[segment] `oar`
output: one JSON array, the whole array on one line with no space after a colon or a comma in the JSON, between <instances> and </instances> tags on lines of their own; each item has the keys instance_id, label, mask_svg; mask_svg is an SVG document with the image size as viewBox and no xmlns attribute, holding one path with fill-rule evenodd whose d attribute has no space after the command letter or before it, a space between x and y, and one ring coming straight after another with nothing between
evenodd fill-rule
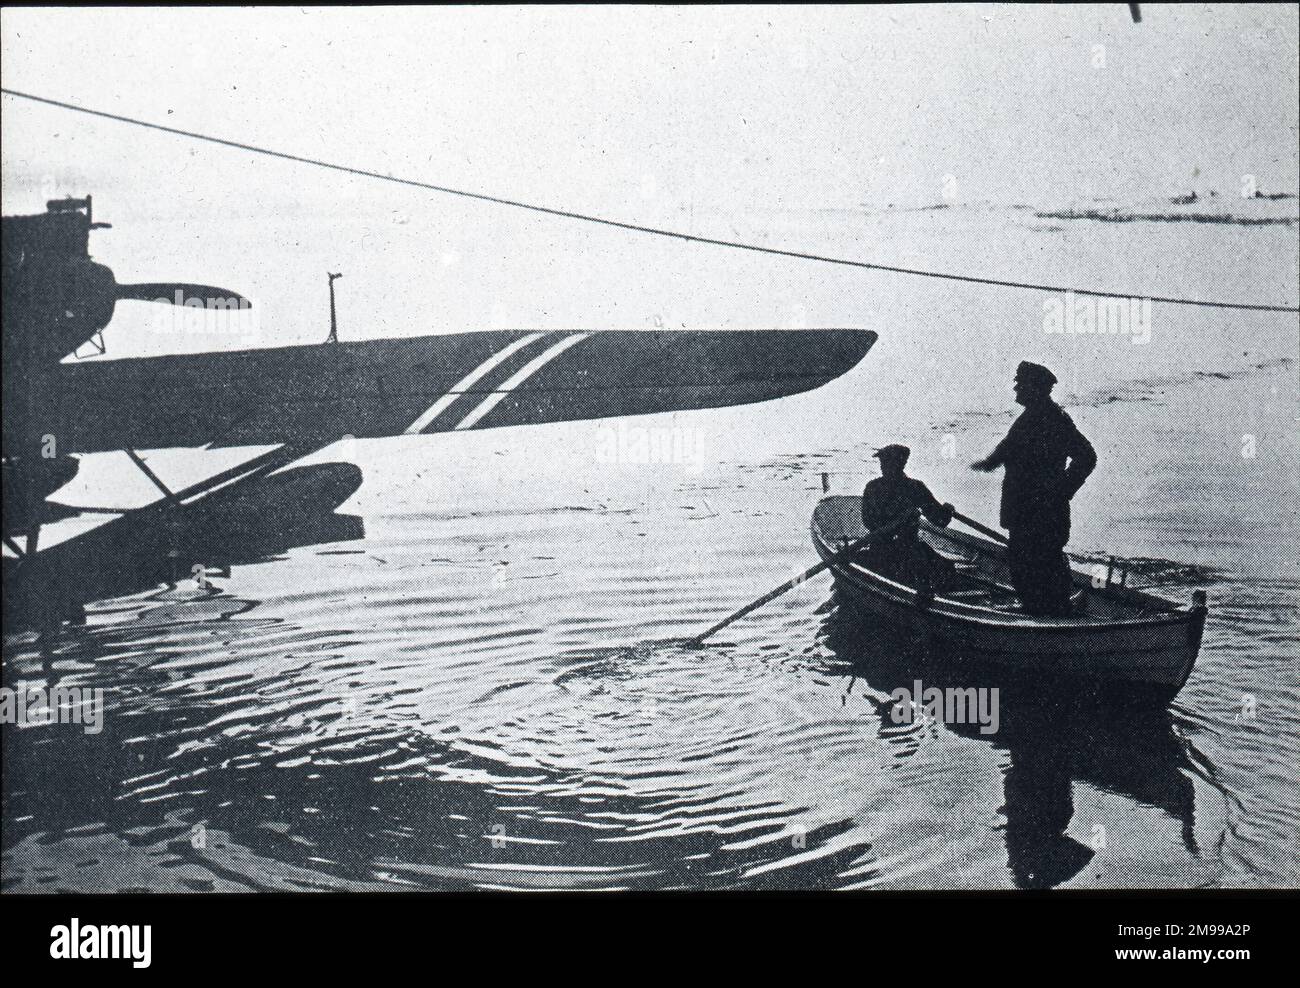
<instances>
[{"instance_id":1,"label":"oar","mask_svg":"<svg viewBox=\"0 0 1300 988\"><path fill-rule=\"evenodd\" d=\"M872 532L803 572L738 610L695 637L682 640L684 645L699 645L706 638L831 566L855 555L876 542L894 534L906 524L915 522L919 516L918 511L913 510L905 513L887 525Z\"/></svg>"},{"instance_id":2,"label":"oar","mask_svg":"<svg viewBox=\"0 0 1300 988\"><path fill-rule=\"evenodd\" d=\"M1008 538L1001 533L955 510L952 513L952 517L978 532L991 538L1003 544L1008 544Z\"/></svg>"},{"instance_id":3,"label":"oar","mask_svg":"<svg viewBox=\"0 0 1300 988\"><path fill-rule=\"evenodd\" d=\"M1005 545L1009 543L1008 537L1001 533L961 513L953 510L952 517L979 532ZM1066 552L1067 557L1084 564L1093 562L1086 557L1082 557ZM1111 557L1112 565L1115 557Z\"/></svg>"},{"instance_id":4,"label":"oar","mask_svg":"<svg viewBox=\"0 0 1300 988\"><path fill-rule=\"evenodd\" d=\"M953 510L952 517L978 532L987 536L1005 545L1009 544L1008 537L961 513ZM1068 558L1077 562L1086 563L1090 561L1066 552ZM1114 568L1115 560L1112 556L1110 566ZM1122 577L1125 581L1128 573L1122 572ZM1109 570L1105 582L1110 583Z\"/></svg>"}]
</instances>

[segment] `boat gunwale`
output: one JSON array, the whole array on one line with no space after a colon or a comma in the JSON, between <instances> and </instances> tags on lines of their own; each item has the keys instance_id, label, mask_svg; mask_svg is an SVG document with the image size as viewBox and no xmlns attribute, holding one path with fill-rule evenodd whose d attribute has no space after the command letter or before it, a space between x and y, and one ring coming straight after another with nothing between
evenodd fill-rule
<instances>
[{"instance_id":1,"label":"boat gunwale","mask_svg":"<svg viewBox=\"0 0 1300 988\"><path fill-rule=\"evenodd\" d=\"M1192 607L1174 602L1146 591L1114 584L1097 587L1091 585L1091 578L1070 566L1071 579L1077 584L1080 579L1087 585L1081 588L1126 607L1147 606L1168 613L1189 611ZM996 556L1005 556L1005 547L988 539L950 528L936 526L922 518L922 528L940 538L990 552Z\"/></svg>"},{"instance_id":2,"label":"boat gunwale","mask_svg":"<svg viewBox=\"0 0 1300 988\"><path fill-rule=\"evenodd\" d=\"M896 607L924 613L928 618L958 627L975 625L992 631L1026 635L1043 633L1064 634L1080 637L1084 635L1109 634L1127 630L1143 630L1166 627L1184 629L1202 613L1196 609L1165 614L1152 618L1141 618L1118 621L1099 621L1088 624L1066 624L1061 621L1077 621L1077 619L1058 619L1050 625L1027 615L1006 615L1004 620L989 619L979 614L952 614L951 609L923 608L917 606L914 592L907 588L908 598L882 590L878 583L888 582L872 571L856 566L857 572L833 566L835 575L850 582L857 593L868 593ZM954 602L952 606L999 615L1004 614L990 608L979 608ZM1166 651L1168 645L1151 648L1125 647L1126 652L1147 652ZM863 580L864 574L871 582Z\"/></svg>"},{"instance_id":3,"label":"boat gunwale","mask_svg":"<svg viewBox=\"0 0 1300 988\"><path fill-rule=\"evenodd\" d=\"M1187 607L1138 591L1127 591L1160 605L1159 614L1109 619L1049 618L1012 614L993 608L964 603L936 594L924 608L918 605L919 595L915 589L894 581L857 562L833 562L830 567L837 578L847 578L859 592L869 592L901 607L921 611L931 618L949 623L973 625L999 632L1033 634L1095 635L1127 630L1186 627L1206 613L1207 608L1194 606ZM815 547L825 560L840 550L827 540L814 512L811 529ZM981 548L999 549L995 543L957 532L949 533L942 529L935 529L945 537L956 536L955 541L967 541ZM1104 588L1094 588L1092 592L1101 593Z\"/></svg>"}]
</instances>

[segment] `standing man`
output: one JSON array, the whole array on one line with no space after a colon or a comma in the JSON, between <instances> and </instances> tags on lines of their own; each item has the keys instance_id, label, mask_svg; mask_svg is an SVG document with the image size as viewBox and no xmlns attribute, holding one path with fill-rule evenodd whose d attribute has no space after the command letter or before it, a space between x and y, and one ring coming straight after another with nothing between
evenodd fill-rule
<instances>
[{"instance_id":1,"label":"standing man","mask_svg":"<svg viewBox=\"0 0 1300 988\"><path fill-rule=\"evenodd\" d=\"M987 472L1004 466L1000 521L1009 534L1008 557L1011 580L1027 613L1050 616L1070 616L1073 585L1064 551L1070 532L1070 501L1096 466L1096 452L1068 415L1050 396L1057 379L1046 367L1026 361L1019 364L1015 378L1015 401L1025 407L1004 438L989 456L972 464L972 469Z\"/></svg>"}]
</instances>

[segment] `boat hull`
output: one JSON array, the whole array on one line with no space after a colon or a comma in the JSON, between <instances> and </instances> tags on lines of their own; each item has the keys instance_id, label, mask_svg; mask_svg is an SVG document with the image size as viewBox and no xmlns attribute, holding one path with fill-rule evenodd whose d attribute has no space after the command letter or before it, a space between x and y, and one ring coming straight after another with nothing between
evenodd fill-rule
<instances>
[{"instance_id":1,"label":"boat hull","mask_svg":"<svg viewBox=\"0 0 1300 988\"><path fill-rule=\"evenodd\" d=\"M1074 573L1075 582L1106 601L1107 610L1121 612L1104 617L1044 618L965 604L939 596L930 599L856 562L833 562L831 568L843 603L862 617L905 630L926 643L941 644L953 652L1035 677L1082 679L1118 687L1144 697L1170 699L1184 686L1199 652L1206 615L1204 606L1185 608L1122 588L1090 588L1088 575ZM827 498L819 506L812 523L813 543L824 560L833 557L846 541L865 533L854 529L858 498ZM976 550L997 567L1005 553L994 542L927 527L930 539L948 542L958 550Z\"/></svg>"}]
</instances>

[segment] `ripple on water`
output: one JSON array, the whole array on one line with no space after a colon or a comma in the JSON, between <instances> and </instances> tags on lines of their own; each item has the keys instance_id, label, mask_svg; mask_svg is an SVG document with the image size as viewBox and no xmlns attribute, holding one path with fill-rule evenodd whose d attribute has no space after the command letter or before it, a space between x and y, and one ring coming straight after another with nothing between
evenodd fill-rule
<instances>
[{"instance_id":1,"label":"ripple on water","mask_svg":"<svg viewBox=\"0 0 1300 988\"><path fill-rule=\"evenodd\" d=\"M999 732L900 720L889 692L901 685L999 685L842 614L827 583L810 582L728 629L708 648L681 648L672 639L711 622L807 565L806 491L764 492L768 522L734 510L724 484L708 494L716 516L697 522L674 504L642 509L650 534L630 548L626 515L587 512L406 516L346 558L304 550L243 568L208 591L178 588L102 603L43 654L29 635L5 640L6 679L105 688L108 714L103 735L36 727L6 734L4 888L237 889L896 887L1286 883L1296 877L1296 589L1212 576L1213 613L1200 666L1172 710L1137 716L1085 709L1073 698L1003 689ZM1256 716L1240 716L1249 696Z\"/></svg>"}]
</instances>

